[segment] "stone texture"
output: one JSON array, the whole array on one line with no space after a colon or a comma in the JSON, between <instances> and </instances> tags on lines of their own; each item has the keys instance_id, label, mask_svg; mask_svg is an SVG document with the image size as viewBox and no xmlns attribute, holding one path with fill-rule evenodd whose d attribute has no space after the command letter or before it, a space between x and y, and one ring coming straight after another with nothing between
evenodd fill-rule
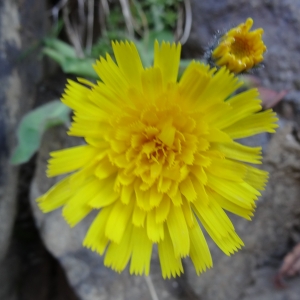
<instances>
[{"instance_id":1,"label":"stone texture","mask_svg":"<svg viewBox=\"0 0 300 300\"><path fill-rule=\"evenodd\" d=\"M265 167L270 173L270 179L265 192L258 202L258 206L252 223L239 218L231 217L238 233L246 244L243 250L230 257L225 256L211 243L212 253L215 267L199 277L194 276L194 271L188 267L189 282L201 299L212 300L245 300L255 299L259 300L288 299L298 299L300 292L300 287L297 280L289 280L287 289L279 290L275 288L274 279L282 258L291 248L291 244L300 241L298 229L300 224L299 198L300 194L299 180L300 162L300 145L295 139L291 124L275 135L271 142L265 158Z\"/></svg>"},{"instance_id":2,"label":"stone texture","mask_svg":"<svg viewBox=\"0 0 300 300\"><path fill-rule=\"evenodd\" d=\"M66 137L66 128L60 127L49 130L45 135L38 157L35 178L32 185L31 192L31 196L33 211L40 234L47 248L59 261L66 272L69 281L78 295L83 300L147 300L152 300L149 289L144 277L128 276L127 270L120 274L114 272L108 269L103 266L103 258L88 249L82 247L82 241L88 228L95 216L91 214L78 225L71 229L66 223L61 215L61 210L54 211L44 215L37 206L35 199L47 190L61 178L54 178L48 179L45 174L45 170L50 151L56 150L76 145L79 143L79 139ZM157 255L154 254L152 269L152 280L159 295L159 300L169 300L173 299L172 292L176 293L176 289L171 286L167 287L162 280Z\"/></svg>"},{"instance_id":3,"label":"stone texture","mask_svg":"<svg viewBox=\"0 0 300 300\"><path fill-rule=\"evenodd\" d=\"M20 49L21 45L21 39L18 31L20 24L18 13L16 8L10 1L5 1L1 4L0 45L0 63L1 67L0 82L1 86L6 88L0 90L0 96L1 114L0 119L1 125L1 167L0 212L1 223L0 228L0 259L2 259L7 251L9 238L13 221L15 203L13 198L15 198L16 174L8 164L7 162L7 158L10 145L9 136L16 124L16 116L18 109L18 102L20 98L21 91L20 82L20 77L18 73L8 61L9 57L8 48L14 46L16 51ZM5 181L9 181L8 185Z\"/></svg>"},{"instance_id":4,"label":"stone texture","mask_svg":"<svg viewBox=\"0 0 300 300\"><path fill-rule=\"evenodd\" d=\"M265 67L258 72L264 84L277 90L284 89L299 89L300 75L300 64L296 62L299 55L300 41L297 37L299 33L300 23L300 2L292 0L233 0L211 1L204 1L192 0L192 8L193 20L192 29L189 41L185 46L188 52L194 56L201 53L201 49L207 47L209 43L213 40L213 36L219 31L223 32L232 27L244 21L249 17L254 18L254 28L262 27L264 31L263 39L268 48L264 61Z\"/></svg>"},{"instance_id":5,"label":"stone texture","mask_svg":"<svg viewBox=\"0 0 300 300\"><path fill-rule=\"evenodd\" d=\"M266 155L264 168L270 170L270 180L266 190L258 202L257 210L252 222L231 216L237 231L245 243L245 249L228 258L208 239L214 262L214 268L197 277L190 262L185 263L186 273L183 281L162 281L156 251L152 260L151 278L160 299L251 300L294 300L299 299L300 290L299 279L289 280L287 288L278 290L274 283L274 277L284 256L300 238L299 230L300 224L299 198L300 156L299 134L288 121L280 121L284 129L276 134L269 145L268 135L261 135L251 140L247 139L245 144L263 144ZM64 221L59 210L43 215L38 208L35 202L36 197L45 192L59 179L47 179L45 175L48 152L78 144L78 140L66 137L65 128L55 128L46 134L38 157L36 174L31 189L31 200L38 228L48 249L61 263L65 269L69 280L81 300L108 299L151 299L148 287L143 277L128 276L128 270L119 275L104 267L102 258L81 246L84 235L94 215L86 219L73 229L69 228ZM196 49L199 55L202 47L207 45L218 29L223 30L244 21L250 16L255 20L255 27L263 27L265 31L264 40L268 47L264 69L259 70L258 74L265 85L275 89L290 89L294 93L287 97L298 98L297 89L299 91L300 65L294 61L298 56L300 41L297 37L300 26L300 4L293 0L241 0L203 1L193 0L193 26L190 39L185 48L186 54ZM182 293L177 291L178 285L190 291Z\"/></svg>"},{"instance_id":6,"label":"stone texture","mask_svg":"<svg viewBox=\"0 0 300 300\"><path fill-rule=\"evenodd\" d=\"M20 60L23 51L39 38L44 26L41 26L44 22L40 14L33 17L29 9L37 8L41 12L43 12L44 2L31 0L18 2L10 0L1 0L0 3L0 111L0 221L0 280L2 283L0 286L0 299L8 300L14 298L15 289L12 285L15 269L16 271L15 259L7 256L12 232L16 209L17 182L18 176L18 168L14 167L9 164L9 157L16 144L16 138L15 134L17 125L22 115L32 106L35 86L34 85L41 77L41 63L37 63L36 55L32 59Z\"/></svg>"},{"instance_id":7,"label":"stone texture","mask_svg":"<svg viewBox=\"0 0 300 300\"><path fill-rule=\"evenodd\" d=\"M264 168L270 170L270 180L266 190L258 202L257 210L252 222L231 215L237 231L245 243L245 248L241 251L230 257L225 256L208 238L214 261L214 268L198 277L189 261L185 263L186 275L184 284L192 290L194 296L190 298L181 298L172 291L172 286L176 288L177 281L164 283L161 278L159 263L155 251L152 263L151 278L160 299L248 300L253 299L263 300L284 299L296 300L300 293L300 287L297 280L289 280L287 289L277 290L274 283L274 278L279 267L283 256L291 249L292 244L300 240L298 229L300 225L300 215L299 204L300 188L298 183L300 176L300 145L295 138L296 134L291 123L273 137L266 153ZM103 260L100 256L81 246L84 235L95 215L91 215L74 228L70 229L63 220L60 209L45 215L41 213L35 202L36 197L47 190L57 179L46 179L45 173L46 163L50 151L67 147L78 144L78 140L65 136L65 128L53 128L46 135L40 151L35 178L32 187L32 204L40 233L49 251L60 261L66 272L69 280L81 300L108 299L151 299L148 287L143 277L128 276L128 269L119 275L103 266Z\"/></svg>"}]
</instances>

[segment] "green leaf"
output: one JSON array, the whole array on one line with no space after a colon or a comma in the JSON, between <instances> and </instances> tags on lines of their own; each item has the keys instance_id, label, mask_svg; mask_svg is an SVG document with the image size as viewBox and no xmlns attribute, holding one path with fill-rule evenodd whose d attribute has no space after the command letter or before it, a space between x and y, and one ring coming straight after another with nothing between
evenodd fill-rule
<instances>
[{"instance_id":1,"label":"green leaf","mask_svg":"<svg viewBox=\"0 0 300 300\"><path fill-rule=\"evenodd\" d=\"M15 165L27 162L34 154L40 146L41 140L43 134L48 128L62 124L68 125L70 121L70 109L58 100L54 100L33 110L24 116L21 121L17 130L18 145L13 154L11 158L11 163Z\"/></svg>"},{"instance_id":2,"label":"green leaf","mask_svg":"<svg viewBox=\"0 0 300 300\"><path fill-rule=\"evenodd\" d=\"M170 31L164 30L162 31L151 31L149 34L148 40L147 42L152 48L154 45L155 40L158 40L159 44L160 43L163 41L172 43L173 41L174 43L174 36Z\"/></svg>"},{"instance_id":3,"label":"green leaf","mask_svg":"<svg viewBox=\"0 0 300 300\"><path fill-rule=\"evenodd\" d=\"M59 64L64 72L67 74L71 74L82 77L87 77L93 79L99 79L99 77L93 68L93 64L94 65L96 60L95 59L87 58L82 58L64 56L62 53L51 48L44 48L42 52L51 58Z\"/></svg>"},{"instance_id":4,"label":"green leaf","mask_svg":"<svg viewBox=\"0 0 300 300\"><path fill-rule=\"evenodd\" d=\"M78 58L76 55L75 49L70 45L55 38L45 38L44 41L45 46L42 51L42 53L48 56L58 63L66 74L72 74L77 76L86 77L93 79L100 79L93 68L93 64L95 63L95 59L91 58Z\"/></svg>"},{"instance_id":5,"label":"green leaf","mask_svg":"<svg viewBox=\"0 0 300 300\"><path fill-rule=\"evenodd\" d=\"M56 38L54 37L58 37L58 36L62 30L64 26L64 23L63 19L59 18L55 24L54 24L50 30L49 35L49 37Z\"/></svg>"},{"instance_id":6,"label":"green leaf","mask_svg":"<svg viewBox=\"0 0 300 300\"><path fill-rule=\"evenodd\" d=\"M154 54L154 48L153 50L154 45L151 46L153 47L147 47L147 45L142 41L134 41L137 48L142 62L144 67L149 67L152 65Z\"/></svg>"},{"instance_id":7,"label":"green leaf","mask_svg":"<svg viewBox=\"0 0 300 300\"><path fill-rule=\"evenodd\" d=\"M82 77L94 79L99 80L99 77L93 67L96 61L95 59L86 58L84 59L78 59L66 58L64 62L61 66L64 72L68 74L73 74Z\"/></svg>"},{"instance_id":8,"label":"green leaf","mask_svg":"<svg viewBox=\"0 0 300 300\"><path fill-rule=\"evenodd\" d=\"M164 30L164 26L165 28L162 18L163 20L164 10L164 6L156 4L155 5L151 5L151 10L154 26L155 31L160 31Z\"/></svg>"},{"instance_id":9,"label":"green leaf","mask_svg":"<svg viewBox=\"0 0 300 300\"><path fill-rule=\"evenodd\" d=\"M62 56L76 58L76 52L74 48L68 44L58 39L54 38L44 38L43 41L47 48L50 48L60 53Z\"/></svg>"}]
</instances>

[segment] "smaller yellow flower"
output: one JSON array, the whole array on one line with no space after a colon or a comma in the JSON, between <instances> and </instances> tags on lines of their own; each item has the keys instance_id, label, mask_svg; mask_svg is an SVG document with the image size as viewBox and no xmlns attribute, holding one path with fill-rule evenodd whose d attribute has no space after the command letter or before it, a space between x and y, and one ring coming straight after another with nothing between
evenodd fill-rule
<instances>
[{"instance_id":1,"label":"smaller yellow flower","mask_svg":"<svg viewBox=\"0 0 300 300\"><path fill-rule=\"evenodd\" d=\"M218 66L225 66L231 71L235 73L240 73L248 70L252 68L263 60L263 54L266 50L266 47L262 39L263 32L264 32L262 28L260 28L250 32L250 30L253 24L253 19L249 18L243 23L229 30L226 34L221 37L219 45L212 51L212 56Z\"/></svg>"}]
</instances>

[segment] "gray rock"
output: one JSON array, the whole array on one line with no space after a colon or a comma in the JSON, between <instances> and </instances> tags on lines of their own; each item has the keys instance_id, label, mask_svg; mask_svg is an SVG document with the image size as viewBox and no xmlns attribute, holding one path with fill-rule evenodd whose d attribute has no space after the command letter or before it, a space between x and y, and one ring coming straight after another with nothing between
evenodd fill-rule
<instances>
[{"instance_id":1,"label":"gray rock","mask_svg":"<svg viewBox=\"0 0 300 300\"><path fill-rule=\"evenodd\" d=\"M0 211L0 261L5 256L8 246L9 237L11 234L11 230L14 220L15 204L16 182L16 170L10 167L7 161L9 148L12 146L10 135L15 127L17 122L18 104L22 94L20 76L16 69L8 62L9 55L8 50L8 45L18 51L21 46L21 39L18 30L20 23L18 12L16 7L11 1L5 1L1 4L0 15L0 31L0 85L5 88L0 90L0 130L1 146L0 144L1 164Z\"/></svg>"},{"instance_id":2,"label":"gray rock","mask_svg":"<svg viewBox=\"0 0 300 300\"><path fill-rule=\"evenodd\" d=\"M211 243L214 266L215 267L199 277L195 277L193 268L188 268L189 284L194 288L200 299L211 300L244 300L257 299L261 300L286 299L298 299L300 292L299 280L289 280L287 289L279 290L275 287L274 278L280 266L282 257L291 249L290 241L299 242L294 237L300 223L299 214L299 204L300 188L298 183L300 167L299 157L300 153L300 144L293 138L291 126L287 126L272 138L265 159L265 167L270 173L270 179L266 189L258 202L258 206L252 222L248 222L242 219L232 216L236 230L245 243L245 247L237 253L230 257L225 256Z\"/></svg>"},{"instance_id":3,"label":"gray rock","mask_svg":"<svg viewBox=\"0 0 300 300\"><path fill-rule=\"evenodd\" d=\"M61 215L61 210L54 211L47 214L43 214L36 204L35 199L50 188L50 187L61 178L48 179L45 174L46 164L49 157L49 152L67 147L73 146L81 142L79 139L67 137L65 132L66 128L61 127L51 129L46 133L41 147L39 153L35 177L31 189L31 201L36 222L43 240L47 248L59 261L66 272L69 282L75 291L82 300L141 300L152 300L147 282L144 277L130 276L128 269L119 274L103 266L103 258L88 249L82 247L82 242L86 232L96 214L91 214L72 229L68 226ZM174 299L169 289L164 283L161 276L161 272L157 255L154 254L151 278L157 292L160 300L169 300Z\"/></svg>"},{"instance_id":4,"label":"gray rock","mask_svg":"<svg viewBox=\"0 0 300 300\"><path fill-rule=\"evenodd\" d=\"M43 1L28 0L18 4L14 1L6 0L1 0L0 3L0 106L0 221L0 279L1 283L0 288L0 299L7 300L14 299L16 290L13 284L17 272L16 260L8 251L10 244L16 209L17 182L18 176L18 168L11 166L9 162L9 157L16 144L16 129L22 115L31 107L33 100L35 84L41 77L41 63L37 63L36 57L21 62L19 59L24 50L28 47L32 45L33 39L37 39L44 28L36 21L42 19L36 15L32 18L32 13L28 10L38 9L41 13L43 6ZM28 28L36 25L36 30L30 29L31 33L28 35Z\"/></svg>"},{"instance_id":5,"label":"gray rock","mask_svg":"<svg viewBox=\"0 0 300 300\"><path fill-rule=\"evenodd\" d=\"M289 125L282 131L275 135L269 148L267 147L268 139L266 135L259 136L252 140L244 141L248 144L262 143L266 149L265 168L270 171L270 180L266 190L258 202L257 210L252 222L231 216L237 231L245 243L244 249L230 257L226 256L208 239L214 262L214 268L197 277L190 262L185 263L186 276L184 284L190 288L194 296L180 299L231 300L246 300L255 299L262 300L299 299L300 286L297 280L289 280L287 290L276 290L273 280L280 265L282 257L290 250L290 241L297 242L297 226L300 226L299 211L300 146L292 134L292 129ZM72 229L65 224L59 210L43 215L34 201L37 197L48 190L58 179L47 179L45 175L48 152L78 144L77 140L66 137L64 127L50 130L45 136L38 159L35 179L32 186L32 206L41 235L48 249L63 265L71 284L82 300L107 299L151 299L148 287L143 277L128 276L128 269L119 275L103 266L103 258L81 246L84 235L93 217L91 216ZM249 0L203 1L193 0L193 28L187 47L200 49L203 45L207 45L218 29L229 28L242 22L250 16L254 19L255 28L263 27L265 31L264 40L268 47L264 68L259 71L264 84L277 89L299 89L300 65L295 62L300 46L300 41L297 37L300 26L300 4L293 0ZM163 282L161 278L159 264L155 251L152 261L151 279L160 299L176 299L167 284L176 288L179 281Z\"/></svg>"},{"instance_id":6,"label":"gray rock","mask_svg":"<svg viewBox=\"0 0 300 300\"><path fill-rule=\"evenodd\" d=\"M189 52L196 53L195 49L198 49L198 55L200 58L201 48L206 47L213 39L212 37L219 31L224 31L243 22L249 17L253 18L254 22L254 28L262 27L264 31L263 39L268 48L264 62L265 67L257 72L262 79L264 84L277 90L286 89L299 89L300 65L297 61L299 56L300 41L297 37L299 32L300 24L300 5L299 1L289 0L235 0L209 1L204 1L192 0L192 11L193 19L191 35L186 47Z\"/></svg>"},{"instance_id":7,"label":"gray rock","mask_svg":"<svg viewBox=\"0 0 300 300\"><path fill-rule=\"evenodd\" d=\"M270 180L266 190L258 202L257 210L252 222L231 215L237 231L245 243L244 249L230 257L225 256L208 237L209 244L213 255L214 267L197 278L192 265L189 261L184 266L186 271L184 285L201 299L210 300L244 300L257 299L261 300L286 299L295 299L300 292L300 286L296 280L289 281L287 289L278 291L275 287L274 278L281 263L281 259L290 249L290 241L297 237L297 229L300 225L299 194L300 163L299 159L300 151L300 146L292 134L292 126L287 126L273 137L266 154L264 168L270 171ZM45 175L46 163L49 151L60 149L76 144L76 139L65 136L65 128L60 127L52 130L47 133L41 148L34 182L32 186L32 204L39 229L45 243L50 252L60 261L66 272L69 280L81 300L108 299L151 299L148 287L143 277L129 276L127 269L119 275L103 266L103 258L87 249L82 247L82 240L94 216L91 215L74 228L70 229L66 224L61 216L61 211L57 210L48 214L42 214L35 202L36 197L45 192L57 179L46 179ZM157 254L154 250L152 262L151 277L159 299L176 299L171 287L176 288L178 281L164 283L161 277ZM198 299L195 297L183 299Z\"/></svg>"}]
</instances>

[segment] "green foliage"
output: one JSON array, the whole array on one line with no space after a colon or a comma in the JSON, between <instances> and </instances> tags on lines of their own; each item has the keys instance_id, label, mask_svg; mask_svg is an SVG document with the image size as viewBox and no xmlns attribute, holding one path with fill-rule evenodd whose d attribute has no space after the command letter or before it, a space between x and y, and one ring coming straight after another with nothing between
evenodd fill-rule
<instances>
[{"instance_id":1,"label":"green foliage","mask_svg":"<svg viewBox=\"0 0 300 300\"><path fill-rule=\"evenodd\" d=\"M99 39L98 43L96 43L92 49L92 57L82 58L78 58L75 53L75 49L68 44L55 38L48 38L44 41L47 46L41 51L58 63L66 74L71 74L82 77L98 80L99 78L93 68L95 61L99 56L103 56L107 53L112 54L111 40L118 40L118 38L113 39L107 38L103 39ZM168 31L160 31L158 32L152 31L148 36L142 39L134 41L138 49L144 66L148 67L152 65L154 54L154 44L155 40L169 42L174 42L173 35ZM181 60L180 67L180 74L190 61L188 60ZM120 38L121 41L125 39Z\"/></svg>"},{"instance_id":2,"label":"green foliage","mask_svg":"<svg viewBox=\"0 0 300 300\"><path fill-rule=\"evenodd\" d=\"M118 3L113 3L110 8L110 12L106 19L107 31L94 44L89 54L85 53L85 58L78 57L74 48L68 44L58 39L57 36L62 29L63 23L61 20L54 26L49 37L44 39L44 46L42 53L51 58L58 63L66 74L71 74L92 79L99 79L93 68L94 61L107 53L112 54L111 40L130 40L125 30L122 31L126 26L122 12L121 7ZM137 37L133 39L139 50L143 63L147 66L151 65L153 58L153 46L156 39L160 42L165 41L173 42L174 38L172 31L176 23L178 7L182 0L146 0L140 1L134 0L130 2L130 8L133 18L133 22Z\"/></svg>"},{"instance_id":3,"label":"green foliage","mask_svg":"<svg viewBox=\"0 0 300 300\"><path fill-rule=\"evenodd\" d=\"M148 27L150 31L152 30L156 31L167 30L171 31L175 28L177 17L177 13L178 7L182 0L147 0L139 1L135 0L137 1L133 1L133 5L131 7L132 13L135 19L142 28L143 24L142 15L141 13L142 11L148 22Z\"/></svg>"},{"instance_id":4,"label":"green foliage","mask_svg":"<svg viewBox=\"0 0 300 300\"><path fill-rule=\"evenodd\" d=\"M109 33L118 32L121 28L125 29L125 24L124 19L120 5L114 5L110 10L110 12L108 16L107 17L107 29Z\"/></svg>"},{"instance_id":5,"label":"green foliage","mask_svg":"<svg viewBox=\"0 0 300 300\"><path fill-rule=\"evenodd\" d=\"M42 53L51 58L58 63L66 74L71 74L92 79L99 79L93 68L95 61L100 56L105 56L106 53L112 54L111 40L129 40L128 35L122 29L126 26L120 5L113 5L107 18L107 31L97 41L93 46L90 54L83 58L79 58L76 54L74 47L56 38L63 27L63 22L59 21L53 28L48 37L43 39L43 48ZM138 1L133 0L130 7L132 15L134 19L134 26L136 37L134 41L140 53L144 66L148 67L152 64L154 55L154 40L170 42L175 41L172 32L176 24L178 6L181 0L148 0ZM46 104L32 111L23 117L17 132L18 140L18 145L13 154L11 160L12 165L27 162L38 149L40 144L43 133L49 128L61 124L69 124L69 119L70 109L57 100ZM186 63L186 61L182 61L181 69Z\"/></svg>"},{"instance_id":6,"label":"green foliage","mask_svg":"<svg viewBox=\"0 0 300 300\"><path fill-rule=\"evenodd\" d=\"M11 163L15 165L27 162L34 154L38 149L40 145L42 136L45 131L49 128L62 124L68 125L70 121L70 109L58 100L55 100L48 103L33 110L24 116L19 125L17 132L18 141L18 145L13 154L11 158Z\"/></svg>"},{"instance_id":7,"label":"green foliage","mask_svg":"<svg viewBox=\"0 0 300 300\"><path fill-rule=\"evenodd\" d=\"M152 62L153 62L154 52L154 44L155 40L158 40L158 42L163 42L161 41L169 42L173 42L174 40L173 35L168 31L163 31L155 32L157 31L152 31L148 36L140 40L136 41L135 42L137 48L144 66L147 67L151 66Z\"/></svg>"},{"instance_id":8,"label":"green foliage","mask_svg":"<svg viewBox=\"0 0 300 300\"><path fill-rule=\"evenodd\" d=\"M44 41L45 46L43 50L42 49L43 54L48 56L58 63L66 74L72 74L93 79L98 79L97 75L93 68L93 64L95 63L95 59L91 58L78 58L76 55L75 49L68 44L58 39L54 38L45 38Z\"/></svg>"},{"instance_id":9,"label":"green foliage","mask_svg":"<svg viewBox=\"0 0 300 300\"><path fill-rule=\"evenodd\" d=\"M98 59L100 55L101 56L105 56L106 53L112 54L111 40L112 41L116 41L128 39L128 38L124 32L118 31L110 31L112 32L108 32L103 36L99 38L92 48L91 55L93 58Z\"/></svg>"}]
</instances>

